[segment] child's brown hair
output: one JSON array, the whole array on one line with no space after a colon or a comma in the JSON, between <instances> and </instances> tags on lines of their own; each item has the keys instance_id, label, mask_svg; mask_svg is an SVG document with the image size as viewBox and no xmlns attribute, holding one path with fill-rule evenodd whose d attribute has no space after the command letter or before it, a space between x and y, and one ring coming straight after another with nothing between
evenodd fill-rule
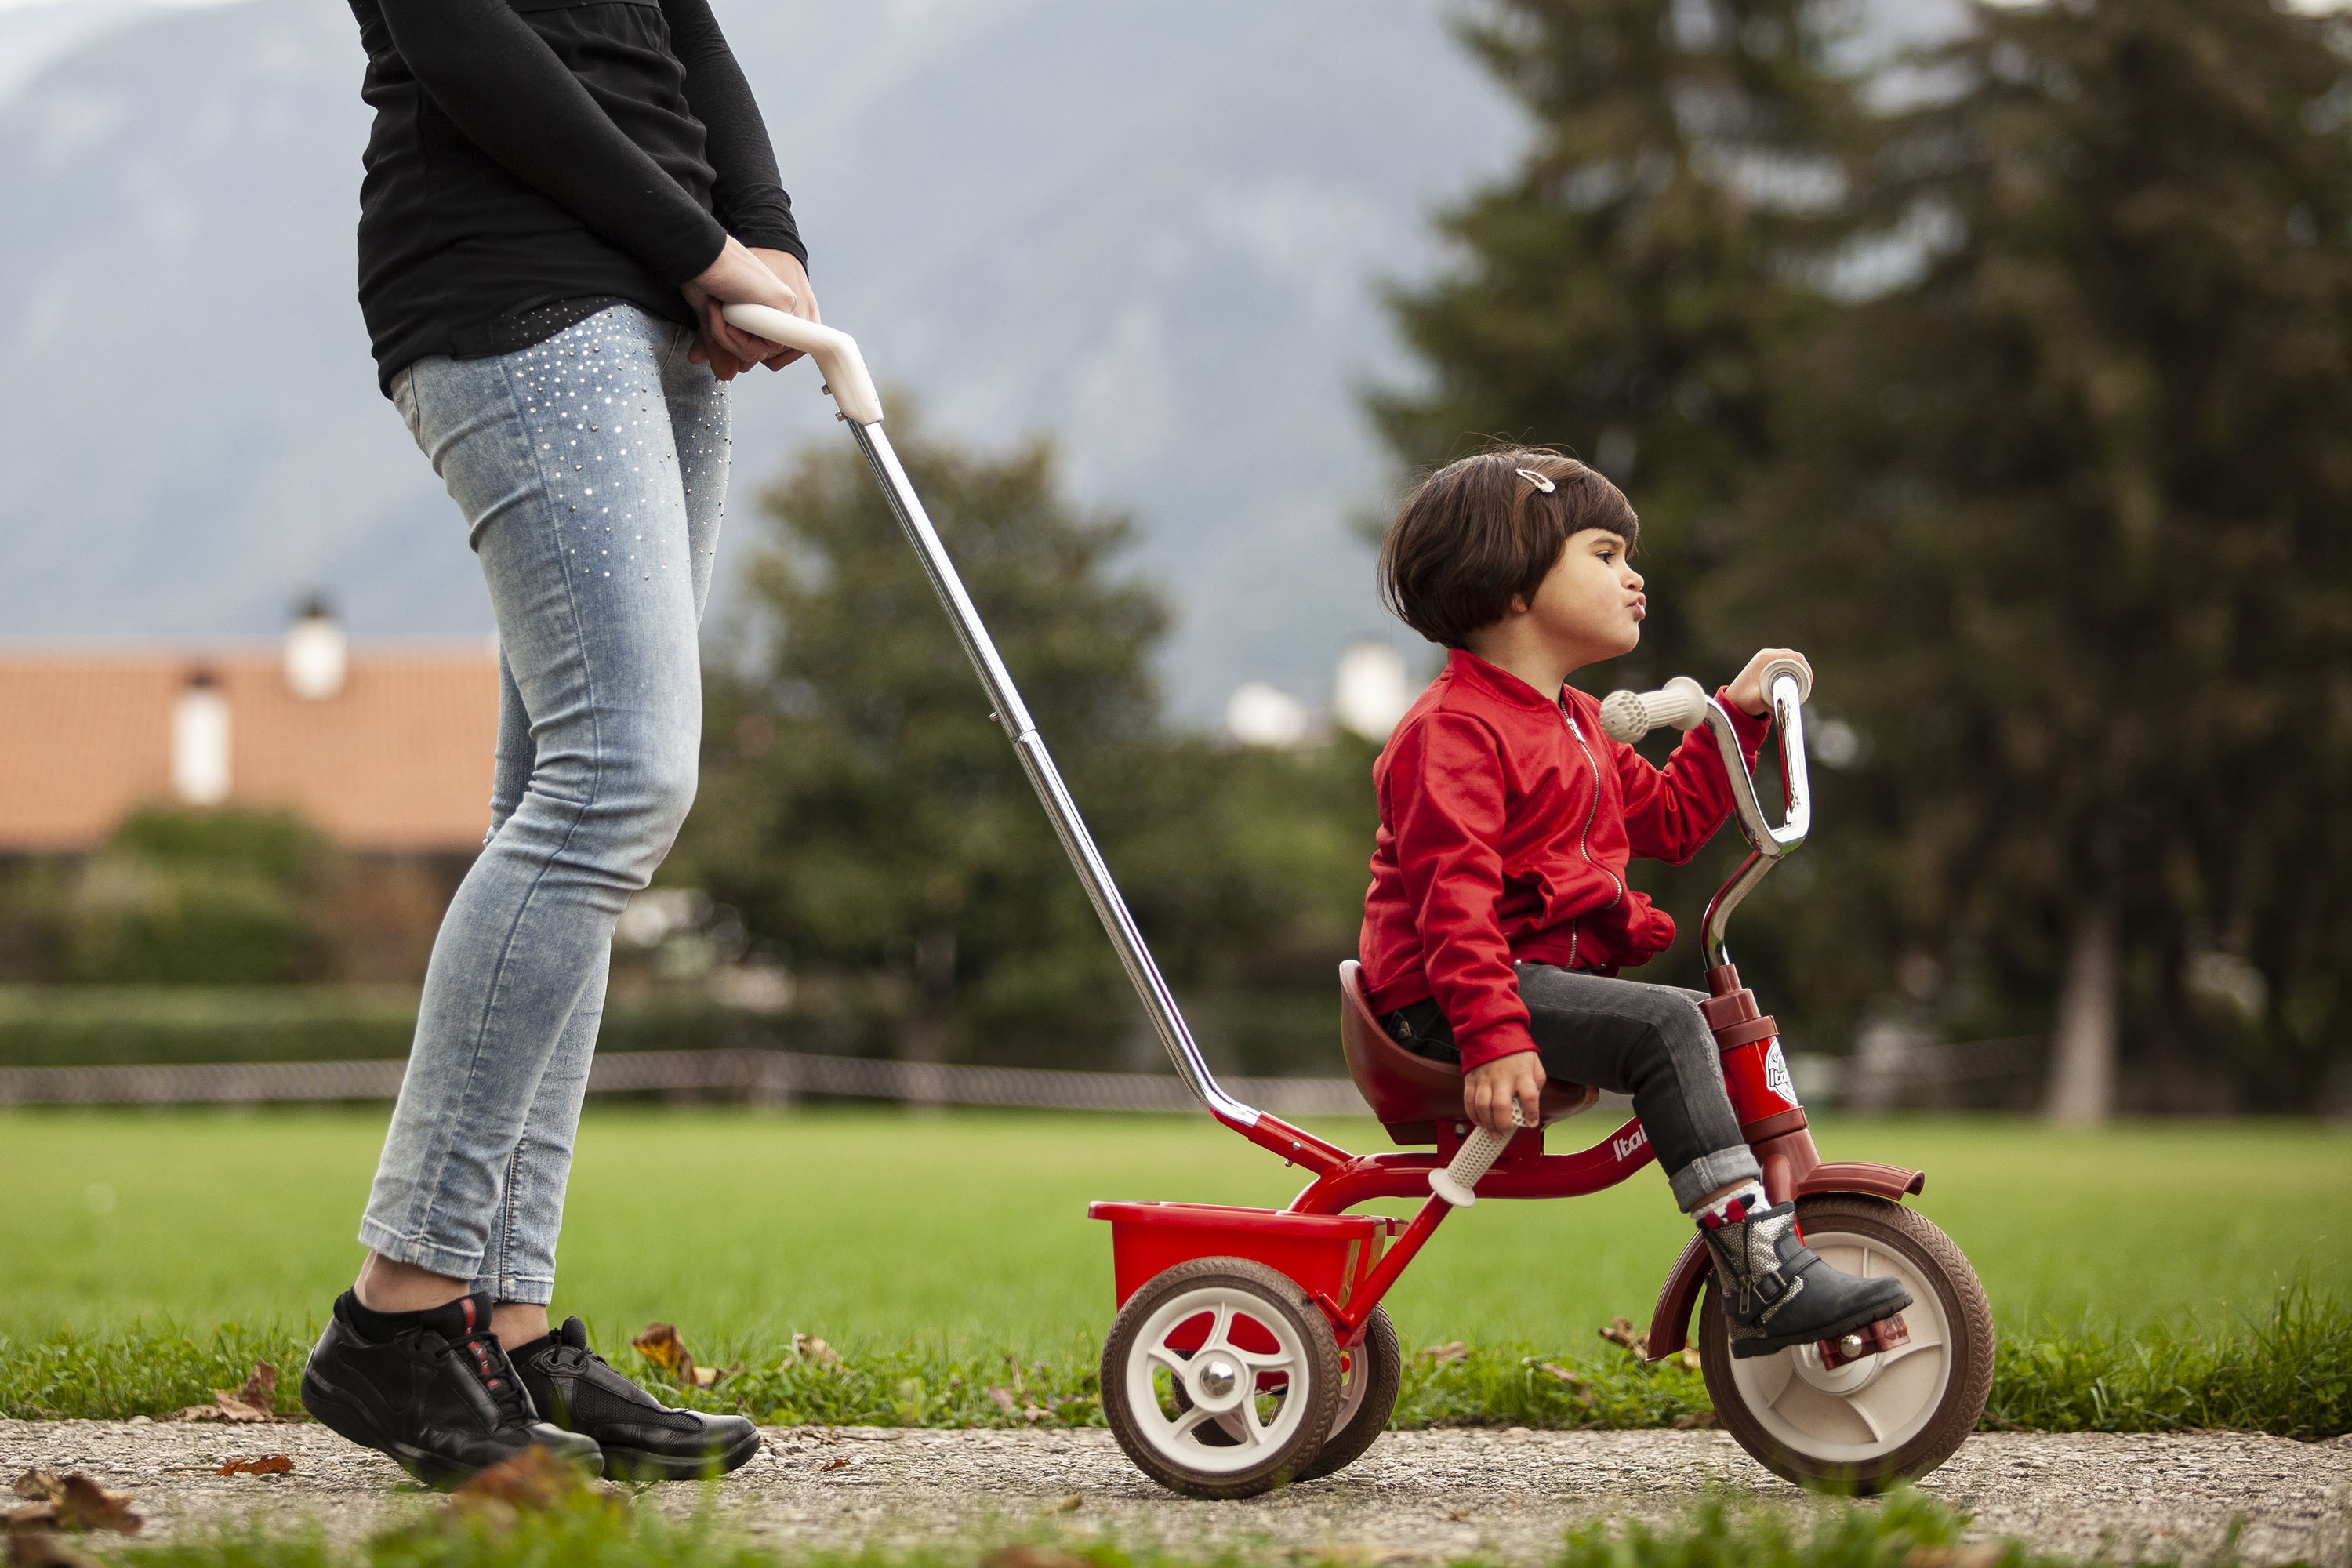
<instances>
[{"instance_id":1,"label":"child's brown hair","mask_svg":"<svg viewBox=\"0 0 2352 1568\"><path fill-rule=\"evenodd\" d=\"M1531 599L1573 533L1601 529L1622 536L1630 552L1638 542L1638 517L1617 487L1589 466L1549 449L1509 446L1460 459L1432 473L1405 498L1386 536L1378 567L1381 595L1391 609L1428 640L1459 647L1468 635L1504 617L1515 597Z\"/></svg>"}]
</instances>

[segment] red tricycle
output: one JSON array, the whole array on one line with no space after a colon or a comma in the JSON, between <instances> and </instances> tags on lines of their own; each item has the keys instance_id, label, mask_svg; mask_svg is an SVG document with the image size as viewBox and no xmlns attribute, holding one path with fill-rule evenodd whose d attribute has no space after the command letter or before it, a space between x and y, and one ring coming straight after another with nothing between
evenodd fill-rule
<instances>
[{"instance_id":1,"label":"red tricycle","mask_svg":"<svg viewBox=\"0 0 2352 1568\"><path fill-rule=\"evenodd\" d=\"M1217 1121L1314 1177L1283 1211L1163 1202L1097 1202L1088 1214L1111 1223L1118 1310L1104 1348L1100 1392L1108 1423L1129 1457L1151 1478L1185 1495L1230 1499L1330 1475L1362 1456L1389 1424L1402 1376L1402 1348L1381 1300L1448 1214L1480 1198L1573 1198L1622 1183L1653 1158L1638 1118L1575 1154L1545 1154L1545 1127L1593 1106L1594 1090L1553 1081L1544 1088L1538 1125L1500 1139L1465 1121L1461 1074L1390 1040L1367 1005L1353 961L1340 965L1342 1050L1356 1086L1396 1143L1434 1152L1358 1155L1233 1099L1210 1070L882 428L882 408L854 342L844 333L757 306L727 307L737 326L811 354L950 616L1007 733L1178 1071ZM1687 678L1649 695L1618 692L1603 705L1604 727L1628 742L1660 725L1714 730L1749 855L1706 907L1703 942L1709 999L1701 1007L1721 1052L1729 1098L1774 1204L1794 1197L1805 1243L1847 1274L1899 1278L1913 1303L1898 1316L1852 1333L1764 1356L1733 1358L1704 1241L1694 1236L1666 1277L1646 1337L1652 1361L1682 1352L1698 1307L1700 1366L1718 1418L1748 1452L1785 1479L1872 1491L1939 1466L1975 1426L1988 1398L1995 1348L1990 1316L1974 1270L1940 1229L1902 1203L1925 1184L1921 1172L1870 1163L1824 1163L1815 1148L1771 1019L1742 984L1724 943L1729 915L1811 826L1802 710L1809 680L1795 665L1767 671L1783 780L1783 824L1768 821L1727 712ZM1370 1200L1422 1199L1411 1221L1348 1212Z\"/></svg>"}]
</instances>

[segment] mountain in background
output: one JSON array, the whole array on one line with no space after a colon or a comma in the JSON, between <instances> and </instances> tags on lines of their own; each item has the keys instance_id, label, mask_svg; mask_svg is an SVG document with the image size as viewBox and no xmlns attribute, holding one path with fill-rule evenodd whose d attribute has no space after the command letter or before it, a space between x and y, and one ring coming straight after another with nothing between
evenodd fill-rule
<instances>
[{"instance_id":1,"label":"mountain in background","mask_svg":"<svg viewBox=\"0 0 2352 1568\"><path fill-rule=\"evenodd\" d=\"M1377 282L1434 266L1425 211L1511 158L1517 120L1448 37L1435 4L1197 0L1178 7L1104 6L1081 0L883 0L854 6L719 2L719 10L762 103L807 238L826 320L856 333L884 385L918 394L931 425L987 446L1045 430L1059 440L1079 495L1137 514L1143 540L1130 562L1180 612L1164 670L1179 714L1208 721L1237 683L1265 678L1320 701L1339 647L1367 633L1411 641L1381 616L1349 517L1381 499L1388 471L1355 404L1361 384L1409 374L1375 300ZM377 387L352 290L362 58L349 13L318 0L255 0L211 10L131 14L0 95L0 637L271 635L304 589L323 584L361 635L487 633L488 610L456 514ZM734 545L721 554L740 561L751 500L800 442L833 430L813 374L802 367L738 384Z\"/></svg>"}]
</instances>

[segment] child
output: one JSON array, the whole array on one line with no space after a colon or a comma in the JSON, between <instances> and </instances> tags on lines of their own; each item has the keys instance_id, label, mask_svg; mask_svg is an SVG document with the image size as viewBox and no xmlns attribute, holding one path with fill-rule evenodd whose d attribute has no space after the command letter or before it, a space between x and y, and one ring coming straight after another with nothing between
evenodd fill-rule
<instances>
[{"instance_id":1,"label":"child","mask_svg":"<svg viewBox=\"0 0 2352 1568\"><path fill-rule=\"evenodd\" d=\"M1727 1100L1715 1043L1692 992L1613 977L1669 946L1675 925L1623 880L1632 854L1680 864L1709 840L1731 808L1726 776L1709 730L1691 730L1662 772L1600 730L1598 702L1564 683L1574 669L1632 651L1646 610L1643 579L1629 564L1639 521L1620 491L1593 469L1549 451L1513 447L1464 459L1433 473L1402 505L1380 562L1383 597L1413 629L1451 649L1445 668L1401 721L1374 768L1381 818L1360 946L1371 1008L1408 1049L1463 1067L1467 1119L1499 1133L1512 1127L1514 1102L1532 1117L1548 1074L1630 1096L1682 1210L1695 1215L1711 1248L1735 1356L1756 1356L1864 1327L1909 1305L1898 1281L1844 1275L1802 1245L1791 1202L1770 1206ZM1769 722L1759 672L1786 650L1766 649L1722 692L1751 765Z\"/></svg>"}]
</instances>

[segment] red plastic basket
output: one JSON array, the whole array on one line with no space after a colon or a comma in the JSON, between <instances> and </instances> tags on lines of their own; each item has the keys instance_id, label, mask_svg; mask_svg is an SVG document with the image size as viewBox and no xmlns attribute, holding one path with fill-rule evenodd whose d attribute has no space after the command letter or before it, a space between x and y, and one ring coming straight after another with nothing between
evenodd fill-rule
<instances>
[{"instance_id":1,"label":"red plastic basket","mask_svg":"<svg viewBox=\"0 0 2352 1568\"><path fill-rule=\"evenodd\" d=\"M1116 1298L1120 1305L1149 1280L1172 1266L1202 1257L1236 1257L1261 1262L1286 1275L1312 1296L1342 1308L1375 1268L1390 1239L1405 1228L1403 1220L1367 1215L1313 1215L1234 1206L1159 1202L1097 1202L1089 1205L1087 1216L1112 1224Z\"/></svg>"}]
</instances>

